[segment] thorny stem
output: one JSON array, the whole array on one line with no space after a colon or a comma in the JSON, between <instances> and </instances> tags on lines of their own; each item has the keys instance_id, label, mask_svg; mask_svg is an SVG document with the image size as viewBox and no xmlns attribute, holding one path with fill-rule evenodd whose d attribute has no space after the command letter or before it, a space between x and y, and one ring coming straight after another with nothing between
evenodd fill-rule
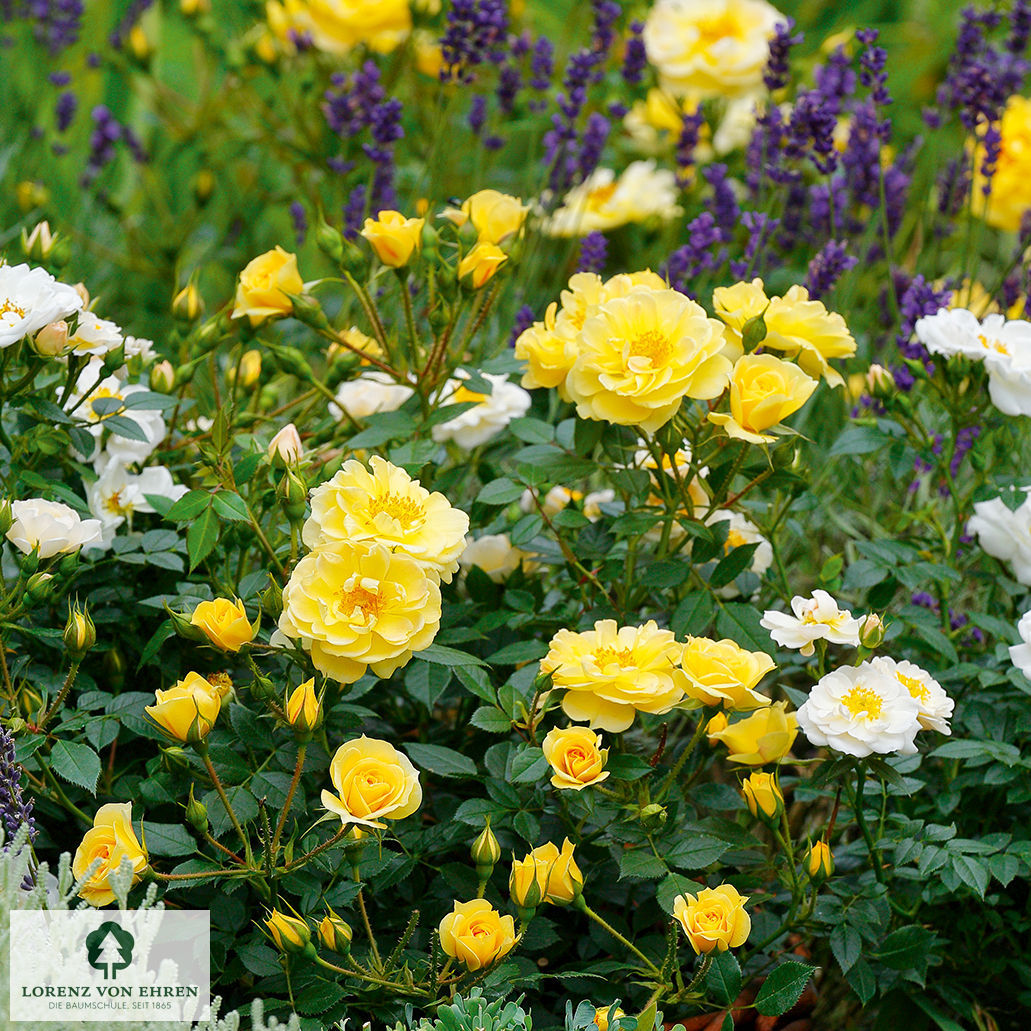
<instances>
[{"instance_id":1,"label":"thorny stem","mask_svg":"<svg viewBox=\"0 0 1031 1031\"><path fill-rule=\"evenodd\" d=\"M298 753L294 771L283 808L272 841L270 853L274 864L277 856L280 839L303 768L307 747L307 742L300 742L298 749Z\"/></svg>"}]
</instances>

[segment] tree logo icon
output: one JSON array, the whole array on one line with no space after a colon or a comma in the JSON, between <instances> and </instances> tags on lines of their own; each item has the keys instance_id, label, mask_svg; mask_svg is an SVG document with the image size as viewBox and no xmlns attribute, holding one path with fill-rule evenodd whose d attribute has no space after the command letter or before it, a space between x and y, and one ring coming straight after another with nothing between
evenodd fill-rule
<instances>
[{"instance_id":1,"label":"tree logo icon","mask_svg":"<svg viewBox=\"0 0 1031 1031\"><path fill-rule=\"evenodd\" d=\"M91 968L104 971L104 979L116 979L117 972L129 966L132 960L135 941L134 936L114 921L106 921L86 937L87 960Z\"/></svg>"}]
</instances>

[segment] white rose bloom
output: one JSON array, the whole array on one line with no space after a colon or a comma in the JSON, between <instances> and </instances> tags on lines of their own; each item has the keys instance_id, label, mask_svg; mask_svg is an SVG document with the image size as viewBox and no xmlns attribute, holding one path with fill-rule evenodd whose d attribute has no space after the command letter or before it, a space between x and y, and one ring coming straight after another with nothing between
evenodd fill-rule
<instances>
[{"instance_id":1,"label":"white rose bloom","mask_svg":"<svg viewBox=\"0 0 1031 1031\"><path fill-rule=\"evenodd\" d=\"M989 395L995 407L1005 415L1014 416L1031 416L1031 334L1018 342L1019 346L1012 344L1007 352L996 350L985 355L984 363L989 377ZM1031 323L1019 323L1024 326L1031 332Z\"/></svg>"},{"instance_id":2,"label":"white rose bloom","mask_svg":"<svg viewBox=\"0 0 1031 1031\"><path fill-rule=\"evenodd\" d=\"M11 506L13 521L6 536L21 552L28 554L37 549L41 559L47 559L59 554L75 552L84 547L98 546L101 539L101 525L98 519L82 520L76 511L63 503L34 498L14 501Z\"/></svg>"},{"instance_id":3,"label":"white rose bloom","mask_svg":"<svg viewBox=\"0 0 1031 1031\"><path fill-rule=\"evenodd\" d=\"M769 43L778 24L787 19L764 0L656 0L646 20L643 37L649 61L655 66L664 89L676 96L690 96L700 99L717 96L730 97L751 93L763 87L763 75L769 56Z\"/></svg>"},{"instance_id":4,"label":"white rose bloom","mask_svg":"<svg viewBox=\"0 0 1031 1031\"><path fill-rule=\"evenodd\" d=\"M553 516L564 509L571 501L578 500L582 497L581 492L571 490L559 485L555 485L540 500L541 507L547 516ZM520 509L525 513L531 513L538 510L534 500L533 492L528 489L523 494L520 500Z\"/></svg>"},{"instance_id":5,"label":"white rose bloom","mask_svg":"<svg viewBox=\"0 0 1031 1031\"><path fill-rule=\"evenodd\" d=\"M513 547L507 534L484 535L474 540L467 538L466 547L459 560L461 567L466 570L476 565L494 581L500 583L518 568L526 553L520 549Z\"/></svg>"},{"instance_id":6,"label":"white rose bloom","mask_svg":"<svg viewBox=\"0 0 1031 1031\"><path fill-rule=\"evenodd\" d=\"M961 354L976 361L994 356L1005 358L1031 350L1031 323L1020 320L1008 320L1001 314L990 314L980 321L972 311L960 308L941 308L936 314L920 318L915 325L915 335L930 353L948 357Z\"/></svg>"},{"instance_id":7,"label":"white rose bloom","mask_svg":"<svg viewBox=\"0 0 1031 1031\"><path fill-rule=\"evenodd\" d=\"M929 673L913 663L905 660L897 662L889 657L878 657L871 660L870 665L889 676L894 676L917 702L919 709L918 720L924 730L935 730L946 735L952 734L948 720L952 716L955 704L942 687Z\"/></svg>"},{"instance_id":8,"label":"white rose bloom","mask_svg":"<svg viewBox=\"0 0 1031 1031\"><path fill-rule=\"evenodd\" d=\"M440 398L446 404L472 401L477 403L446 422L432 426L432 438L439 443L450 440L466 450L472 450L499 434L511 420L525 414L531 403L531 394L502 375L480 374L492 385L491 395L485 395L469 390L462 382L469 375L459 369L455 379L448 381Z\"/></svg>"},{"instance_id":9,"label":"white rose bloom","mask_svg":"<svg viewBox=\"0 0 1031 1031\"><path fill-rule=\"evenodd\" d=\"M24 337L34 333L53 322L66 319L83 306L82 299L74 288L59 282L43 268L31 268L26 263L13 266L0 263L0 348L5 348L18 342Z\"/></svg>"},{"instance_id":10,"label":"white rose bloom","mask_svg":"<svg viewBox=\"0 0 1031 1031\"><path fill-rule=\"evenodd\" d=\"M798 725L811 743L857 757L873 754L912 754L916 753L915 736L920 729L920 705L898 678L867 661L856 667L842 667L827 674L814 685L806 702L797 710Z\"/></svg>"},{"instance_id":11,"label":"white rose bloom","mask_svg":"<svg viewBox=\"0 0 1031 1031\"><path fill-rule=\"evenodd\" d=\"M583 514L592 522L596 521L602 516L601 505L612 503L615 499L615 492L611 488L589 493L584 497L582 506Z\"/></svg>"},{"instance_id":12,"label":"white rose bloom","mask_svg":"<svg viewBox=\"0 0 1031 1031\"><path fill-rule=\"evenodd\" d=\"M618 178L613 170L599 167L582 183L568 192L559 208L544 223L543 230L548 235L561 237L582 236L594 231L605 231L625 224L643 222L651 218L671 219L680 214L675 176L672 170L657 168L654 160L632 162Z\"/></svg>"},{"instance_id":13,"label":"white rose bloom","mask_svg":"<svg viewBox=\"0 0 1031 1031\"><path fill-rule=\"evenodd\" d=\"M858 646L862 620L853 617L850 611L839 609L837 603L825 590L815 590L811 598L796 596L791 601L793 616L773 610L767 610L759 624L769 631L774 641L784 647L800 650L802 655L809 656L815 652L814 641L824 639L832 643Z\"/></svg>"},{"instance_id":14,"label":"white rose bloom","mask_svg":"<svg viewBox=\"0 0 1031 1031\"><path fill-rule=\"evenodd\" d=\"M148 496L161 496L173 501L179 500L187 491L186 487L175 484L170 471L164 466L147 467L138 475L131 474L123 464L110 459L101 471L98 479L87 487L87 499L91 513L101 522L103 550L108 549L117 529L136 512L152 514L155 510L147 499Z\"/></svg>"},{"instance_id":15,"label":"white rose bloom","mask_svg":"<svg viewBox=\"0 0 1031 1031\"><path fill-rule=\"evenodd\" d=\"M344 413L354 420L364 419L373 414L398 410L413 393L411 388L398 383L385 373L373 370L354 379L340 384L335 395L336 403L329 403L329 411L335 420L341 419Z\"/></svg>"},{"instance_id":16,"label":"white rose bloom","mask_svg":"<svg viewBox=\"0 0 1031 1031\"><path fill-rule=\"evenodd\" d=\"M1022 616L1017 627L1022 643L1009 648L1009 654L1012 662L1025 676L1031 679L1031 610Z\"/></svg>"},{"instance_id":17,"label":"white rose bloom","mask_svg":"<svg viewBox=\"0 0 1031 1031\"><path fill-rule=\"evenodd\" d=\"M77 328L68 340L68 353L82 356L86 355L103 356L121 346L124 340L121 329L114 322L100 318L90 311L85 311L80 314Z\"/></svg>"},{"instance_id":18,"label":"white rose bloom","mask_svg":"<svg viewBox=\"0 0 1031 1031\"><path fill-rule=\"evenodd\" d=\"M1011 511L1000 497L974 504L974 514L967 523L967 532L976 534L982 549L990 555L1011 565L1014 577L1024 585L1031 585L1031 497L1026 497L1024 501L1015 511Z\"/></svg>"},{"instance_id":19,"label":"white rose bloom","mask_svg":"<svg viewBox=\"0 0 1031 1031\"><path fill-rule=\"evenodd\" d=\"M127 335L124 338L125 355L127 359L139 357L144 365L149 364L157 357L153 340Z\"/></svg>"},{"instance_id":20,"label":"white rose bloom","mask_svg":"<svg viewBox=\"0 0 1031 1031\"><path fill-rule=\"evenodd\" d=\"M708 526L720 522L728 522L729 526L724 551L726 555L733 549L747 544L758 543L749 570L757 576L761 578L770 567L773 560L772 546L769 540L763 536L752 522L739 513L723 509L714 512L706 521ZM719 590L721 597L734 597L740 592L731 584Z\"/></svg>"}]
</instances>

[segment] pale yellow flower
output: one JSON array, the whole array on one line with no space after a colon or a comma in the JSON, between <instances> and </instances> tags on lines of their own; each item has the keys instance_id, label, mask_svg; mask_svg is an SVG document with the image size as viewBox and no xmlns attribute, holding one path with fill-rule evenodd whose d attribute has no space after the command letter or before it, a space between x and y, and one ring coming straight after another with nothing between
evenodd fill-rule
<instances>
[{"instance_id":1,"label":"pale yellow flower","mask_svg":"<svg viewBox=\"0 0 1031 1031\"><path fill-rule=\"evenodd\" d=\"M721 952L738 947L746 941L751 929L750 917L743 909L749 898L742 896L732 885L724 884L714 888L703 888L696 894L679 895L674 900L673 915L679 922L696 954L706 954L716 950Z\"/></svg>"},{"instance_id":2,"label":"pale yellow flower","mask_svg":"<svg viewBox=\"0 0 1031 1031\"><path fill-rule=\"evenodd\" d=\"M474 289L480 289L490 281L498 270L508 259L508 255L495 244L480 241L459 262L457 273L460 280L468 280L468 284Z\"/></svg>"},{"instance_id":3,"label":"pale yellow flower","mask_svg":"<svg viewBox=\"0 0 1031 1031\"><path fill-rule=\"evenodd\" d=\"M360 44L367 44L372 50L382 53L390 52L402 42L411 30L412 22L408 0L280 0L272 0L265 7L269 26L285 47L293 49L295 37L306 37L317 50L336 55L344 55Z\"/></svg>"},{"instance_id":4,"label":"pale yellow flower","mask_svg":"<svg viewBox=\"0 0 1031 1031\"><path fill-rule=\"evenodd\" d=\"M360 234L367 240L381 262L389 267L398 268L405 266L421 248L421 238L425 220L421 218L407 218L399 212L391 210L379 211L377 219L367 218Z\"/></svg>"},{"instance_id":5,"label":"pale yellow flower","mask_svg":"<svg viewBox=\"0 0 1031 1031\"><path fill-rule=\"evenodd\" d=\"M453 911L441 920L438 931L441 947L447 955L462 962L471 972L488 967L511 951L516 941L514 922L511 915L500 915L486 899L475 899L468 902L455 902Z\"/></svg>"},{"instance_id":6,"label":"pale yellow flower","mask_svg":"<svg viewBox=\"0 0 1031 1031\"><path fill-rule=\"evenodd\" d=\"M466 216L476 230L481 243L500 244L514 236L519 232L530 208L518 198L492 189L486 189L477 192L465 200L461 207L461 213Z\"/></svg>"},{"instance_id":7,"label":"pale yellow flower","mask_svg":"<svg viewBox=\"0 0 1031 1031\"><path fill-rule=\"evenodd\" d=\"M810 300L807 289L797 285L791 287L783 296L772 298L764 318L767 328L767 335L762 344L763 348L781 351L789 358L795 359L801 368L815 378L823 377L832 386L842 385L844 381L841 375L829 366L829 360L851 357L856 352L856 343L841 315L827 310L821 301Z\"/></svg>"},{"instance_id":8,"label":"pale yellow flower","mask_svg":"<svg viewBox=\"0 0 1031 1031\"><path fill-rule=\"evenodd\" d=\"M166 690L155 690L156 704L145 707L145 712L163 732L173 739L186 743L195 743L205 738L212 728L220 712L222 701L222 692L199 673L191 672Z\"/></svg>"},{"instance_id":9,"label":"pale yellow flower","mask_svg":"<svg viewBox=\"0 0 1031 1031\"><path fill-rule=\"evenodd\" d=\"M729 751L728 760L746 765L763 765L779 761L789 753L798 732L798 721L795 713L786 713L786 702L779 702L758 709L747 717L716 731L709 731L710 739L715 738L725 745Z\"/></svg>"},{"instance_id":10,"label":"pale yellow flower","mask_svg":"<svg viewBox=\"0 0 1031 1031\"><path fill-rule=\"evenodd\" d=\"M247 616L245 607L239 599L218 598L199 603L191 615L190 623L201 630L212 645L224 651L238 652L242 646L251 642L254 636L254 629Z\"/></svg>"},{"instance_id":11,"label":"pale yellow flower","mask_svg":"<svg viewBox=\"0 0 1031 1031\"><path fill-rule=\"evenodd\" d=\"M549 842L534 849L521 860L513 862L510 880L510 894L517 905L528 908L527 903L536 900L535 906L543 902L561 905L569 904L582 894L583 876L574 859L574 847L567 837L563 843L561 851L554 843Z\"/></svg>"},{"instance_id":12,"label":"pale yellow flower","mask_svg":"<svg viewBox=\"0 0 1031 1031\"><path fill-rule=\"evenodd\" d=\"M1031 209L1031 98L1015 95L1008 100L998 127L1001 135L999 151L990 185L991 191L988 197L984 196L985 178L981 169L985 151L979 146L974 149L971 189L975 209L988 224L997 228L1010 231L1019 231L1024 214Z\"/></svg>"},{"instance_id":13,"label":"pale yellow flower","mask_svg":"<svg viewBox=\"0 0 1031 1031\"><path fill-rule=\"evenodd\" d=\"M775 662L765 652L749 652L730 639L716 641L699 637L690 637L684 649L681 665L688 679L687 694L705 707L721 705L727 710L751 710L770 704L770 699L754 690L763 677L775 668Z\"/></svg>"},{"instance_id":14,"label":"pale yellow flower","mask_svg":"<svg viewBox=\"0 0 1031 1031\"><path fill-rule=\"evenodd\" d=\"M385 828L384 819L402 819L415 813L422 802L422 791L417 770L408 758L388 742L363 736L338 747L330 765L330 776L337 794L323 789L321 796L323 806L341 819L343 825L353 824L374 828Z\"/></svg>"},{"instance_id":15,"label":"pale yellow flower","mask_svg":"<svg viewBox=\"0 0 1031 1031\"><path fill-rule=\"evenodd\" d=\"M278 246L253 259L240 274L231 318L248 317L252 325L256 325L270 318L288 315L292 312L292 302L287 294L300 295L305 287L298 271L296 256Z\"/></svg>"}]
</instances>

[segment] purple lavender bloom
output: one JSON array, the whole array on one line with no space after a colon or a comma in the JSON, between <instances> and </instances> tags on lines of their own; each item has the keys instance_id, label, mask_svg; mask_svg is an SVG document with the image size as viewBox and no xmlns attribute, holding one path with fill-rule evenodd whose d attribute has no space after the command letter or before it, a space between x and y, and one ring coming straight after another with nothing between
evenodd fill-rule
<instances>
[{"instance_id":1,"label":"purple lavender bloom","mask_svg":"<svg viewBox=\"0 0 1031 1031\"><path fill-rule=\"evenodd\" d=\"M121 49L134 27L148 8L153 4L154 0L132 0L116 28L109 38L110 45L115 49Z\"/></svg>"},{"instance_id":2,"label":"purple lavender bloom","mask_svg":"<svg viewBox=\"0 0 1031 1031\"><path fill-rule=\"evenodd\" d=\"M642 37L644 22L635 19L628 26L628 37L626 42L621 72L623 80L627 85L633 86L641 83L648 63L646 50Z\"/></svg>"},{"instance_id":3,"label":"purple lavender bloom","mask_svg":"<svg viewBox=\"0 0 1031 1031\"><path fill-rule=\"evenodd\" d=\"M347 239L353 241L357 239L368 209L368 190L366 184L360 183L351 192L343 213L343 236Z\"/></svg>"},{"instance_id":4,"label":"purple lavender bloom","mask_svg":"<svg viewBox=\"0 0 1031 1031\"><path fill-rule=\"evenodd\" d=\"M539 37L534 46L531 67L531 75L530 84L532 88L540 92L549 89L554 71L554 45L545 37Z\"/></svg>"},{"instance_id":5,"label":"purple lavender bloom","mask_svg":"<svg viewBox=\"0 0 1031 1031\"><path fill-rule=\"evenodd\" d=\"M5 728L0 727L0 819L3 825L5 837L10 840L22 825L28 825L30 841L35 838L37 831L32 813L33 805L31 799L27 801L23 798L21 784L21 768L16 760L14 736Z\"/></svg>"},{"instance_id":6,"label":"purple lavender bloom","mask_svg":"<svg viewBox=\"0 0 1031 1031\"><path fill-rule=\"evenodd\" d=\"M517 310L513 322L513 326L508 341L508 347L514 346L515 342L524 331L532 326L535 320L533 309L528 305L523 305Z\"/></svg>"},{"instance_id":7,"label":"purple lavender bloom","mask_svg":"<svg viewBox=\"0 0 1031 1031\"><path fill-rule=\"evenodd\" d=\"M740 218L740 209L735 192L729 180L727 165L719 163L712 163L703 170L703 175L712 190L711 209L724 241L730 241Z\"/></svg>"},{"instance_id":8,"label":"purple lavender bloom","mask_svg":"<svg viewBox=\"0 0 1031 1031\"><path fill-rule=\"evenodd\" d=\"M743 278L755 269L756 259L761 248L765 247L781 224L779 219L771 218L764 213L748 211L741 216L741 223L749 232L749 238L746 244L742 259L731 262L731 273L738 278Z\"/></svg>"},{"instance_id":9,"label":"purple lavender bloom","mask_svg":"<svg viewBox=\"0 0 1031 1031\"><path fill-rule=\"evenodd\" d=\"M700 106L693 111L683 113L681 129L675 148L675 158L677 182L681 189L686 189L690 184L692 178L691 172L694 162L694 153L698 143L700 130L704 122L704 116Z\"/></svg>"},{"instance_id":10,"label":"purple lavender bloom","mask_svg":"<svg viewBox=\"0 0 1031 1031\"><path fill-rule=\"evenodd\" d=\"M477 136L481 134L487 118L487 102L486 97L481 94L475 94L472 100L467 118L469 126L473 134Z\"/></svg>"},{"instance_id":11,"label":"purple lavender bloom","mask_svg":"<svg viewBox=\"0 0 1031 1031\"><path fill-rule=\"evenodd\" d=\"M834 138L840 109L836 100L828 97L819 89L800 93L793 107L788 127L785 157L799 159L808 155L818 170L824 174L833 172L837 165L837 154Z\"/></svg>"},{"instance_id":12,"label":"purple lavender bloom","mask_svg":"<svg viewBox=\"0 0 1031 1031\"><path fill-rule=\"evenodd\" d=\"M673 288L689 296L695 296L688 288L688 281L701 272L715 270L725 259L725 249L718 246L722 241L722 234L711 212L704 212L686 225L687 243L670 254L664 270L667 279Z\"/></svg>"},{"instance_id":13,"label":"purple lavender bloom","mask_svg":"<svg viewBox=\"0 0 1031 1031\"><path fill-rule=\"evenodd\" d=\"M508 14L506 0L454 0L447 14L445 30L440 42L443 65L440 75L441 81L469 83L473 80L475 67L486 62L498 64L503 60L503 49L508 33Z\"/></svg>"},{"instance_id":14,"label":"purple lavender bloom","mask_svg":"<svg viewBox=\"0 0 1031 1031\"><path fill-rule=\"evenodd\" d=\"M123 132L122 126L114 117L106 106L98 105L91 113L94 125L89 144L90 149L82 179L83 186L89 186L100 173L115 157L115 143L122 138Z\"/></svg>"},{"instance_id":15,"label":"purple lavender bloom","mask_svg":"<svg viewBox=\"0 0 1031 1031\"><path fill-rule=\"evenodd\" d=\"M586 179L598 166L611 129L610 123L604 116L597 112L592 112L588 117L582 136L577 170L581 179Z\"/></svg>"},{"instance_id":16,"label":"purple lavender bloom","mask_svg":"<svg viewBox=\"0 0 1031 1031\"><path fill-rule=\"evenodd\" d=\"M939 607L937 600L932 595L927 592L914 592L911 597L911 604L937 611Z\"/></svg>"},{"instance_id":17,"label":"purple lavender bloom","mask_svg":"<svg viewBox=\"0 0 1031 1031\"><path fill-rule=\"evenodd\" d=\"M58 131L63 133L68 129L74 118L78 105L78 100L74 92L69 90L61 93L55 104L55 120Z\"/></svg>"},{"instance_id":18,"label":"purple lavender bloom","mask_svg":"<svg viewBox=\"0 0 1031 1031\"><path fill-rule=\"evenodd\" d=\"M54 85L59 87L68 85L71 81L71 77L70 73L63 71L50 72L48 76L48 81Z\"/></svg>"},{"instance_id":19,"label":"purple lavender bloom","mask_svg":"<svg viewBox=\"0 0 1031 1031\"><path fill-rule=\"evenodd\" d=\"M299 201L293 201L290 206L290 213L294 228L296 243L298 247L302 246L306 237L308 225L307 217L303 204Z\"/></svg>"},{"instance_id":20,"label":"purple lavender bloom","mask_svg":"<svg viewBox=\"0 0 1031 1031\"><path fill-rule=\"evenodd\" d=\"M594 231L589 233L581 239L578 266L578 271L599 274L604 271L607 258L608 241L602 232Z\"/></svg>"},{"instance_id":21,"label":"purple lavender bloom","mask_svg":"<svg viewBox=\"0 0 1031 1031\"><path fill-rule=\"evenodd\" d=\"M957 433L953 453L950 459L949 467L951 476L955 479L959 472L965 458L974 445L981 431L981 426L970 426L962 429Z\"/></svg>"},{"instance_id":22,"label":"purple lavender bloom","mask_svg":"<svg viewBox=\"0 0 1031 1031\"><path fill-rule=\"evenodd\" d=\"M518 68L510 64L506 64L501 68L496 92L499 110L503 113L509 114L514 110L517 97L523 83L522 76Z\"/></svg>"},{"instance_id":23,"label":"purple lavender bloom","mask_svg":"<svg viewBox=\"0 0 1031 1031\"><path fill-rule=\"evenodd\" d=\"M804 37L802 33L793 34L795 23L793 19L789 18L776 26L774 38L770 41L769 56L763 77L765 85L770 92L774 92L786 86L790 78L790 53L792 48L802 42Z\"/></svg>"},{"instance_id":24,"label":"purple lavender bloom","mask_svg":"<svg viewBox=\"0 0 1031 1031\"><path fill-rule=\"evenodd\" d=\"M819 299L827 294L843 274L857 264L858 259L847 252L846 242L829 240L822 249L809 263L807 273L807 287L811 299Z\"/></svg>"},{"instance_id":25,"label":"purple lavender bloom","mask_svg":"<svg viewBox=\"0 0 1031 1031\"><path fill-rule=\"evenodd\" d=\"M46 48L51 55L55 55L73 45L78 39L81 33L84 5L82 0L25 0L18 6L12 5L9 14L5 12L5 20L12 20L11 15L32 23L33 33L37 41Z\"/></svg>"}]
</instances>

